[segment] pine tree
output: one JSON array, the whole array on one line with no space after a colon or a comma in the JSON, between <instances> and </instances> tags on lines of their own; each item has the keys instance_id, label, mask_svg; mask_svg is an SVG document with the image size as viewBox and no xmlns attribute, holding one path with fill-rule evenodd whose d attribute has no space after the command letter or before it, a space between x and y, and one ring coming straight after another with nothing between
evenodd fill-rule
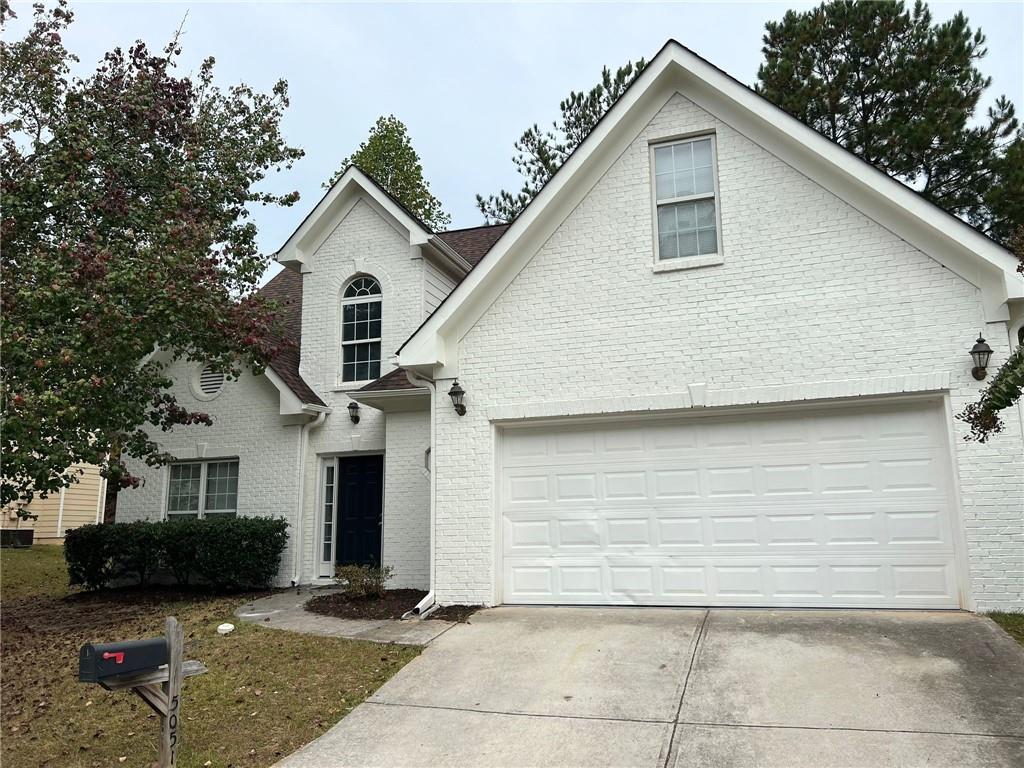
<instances>
[{"instance_id":1,"label":"pine tree","mask_svg":"<svg viewBox=\"0 0 1024 768\"><path fill-rule=\"evenodd\" d=\"M586 93L573 91L560 104L561 119L552 123L552 129L543 131L535 124L526 130L515 144L516 153L512 160L525 181L518 194L503 190L496 195L476 196L476 204L488 223L507 223L516 217L529 203L569 156L582 142L602 117L646 66L645 60L641 59L633 63L629 63L612 73L607 67L603 68L600 82Z\"/></svg>"},{"instance_id":2,"label":"pine tree","mask_svg":"<svg viewBox=\"0 0 1024 768\"><path fill-rule=\"evenodd\" d=\"M979 124L972 124L981 96L992 81L978 70L977 64L987 53L984 34L972 30L961 12L945 23L934 24L927 6L918 1L910 11L902 2L862 2L836 0L805 12L788 11L780 22L768 22L763 40L764 61L759 70L757 91L800 120L882 170L919 190L925 197L1005 244L1024 211L1024 173L1022 137L1011 101L1001 96Z\"/></svg>"},{"instance_id":3,"label":"pine tree","mask_svg":"<svg viewBox=\"0 0 1024 768\"><path fill-rule=\"evenodd\" d=\"M369 175L414 214L435 231L443 230L449 226L451 218L443 209L441 202L431 194L428 183L424 178L419 156L413 147L406 126L393 115L378 118L368 137L353 154L342 161L340 168L324 186L331 187L350 165L354 165Z\"/></svg>"}]
</instances>

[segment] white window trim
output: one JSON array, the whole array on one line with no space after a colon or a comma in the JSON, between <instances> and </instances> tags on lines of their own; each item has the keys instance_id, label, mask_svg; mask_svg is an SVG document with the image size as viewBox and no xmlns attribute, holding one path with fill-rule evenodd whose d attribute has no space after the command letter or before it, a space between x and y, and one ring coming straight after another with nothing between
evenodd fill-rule
<instances>
[{"instance_id":1,"label":"white window trim","mask_svg":"<svg viewBox=\"0 0 1024 768\"><path fill-rule=\"evenodd\" d=\"M700 133L653 140L649 143L649 169L651 196L653 271L659 273L720 265L724 263L724 252L718 167L717 138L714 131L705 131ZM664 259L660 258L660 248L658 214L659 205L667 205L709 199L714 200L717 249L715 253ZM711 153L713 188L712 193L703 193L662 200L657 199L657 178L655 160L655 149L707 139L711 140Z\"/></svg>"},{"instance_id":2,"label":"white window trim","mask_svg":"<svg viewBox=\"0 0 1024 768\"><path fill-rule=\"evenodd\" d=\"M344 380L344 347L377 342L381 344L381 359L378 363L383 364L383 345L382 336L348 341L344 341L344 308L351 305L364 304L379 302L381 306L381 334L383 330L383 287L380 281L376 277L366 274L361 274L355 276L346 282L342 292L341 309L338 325L339 336L341 343L339 350L339 370L334 391L336 392L353 390L374 381L379 377L362 380ZM379 293L360 297L345 298L344 294L352 283L361 278L368 278L373 280L378 286Z\"/></svg>"},{"instance_id":3,"label":"white window trim","mask_svg":"<svg viewBox=\"0 0 1024 768\"><path fill-rule=\"evenodd\" d=\"M241 478L240 473L240 463L238 457L225 457L210 459L185 459L169 464L167 470L167 480L164 498L164 519L168 520L176 517L196 514L198 519L206 519L206 493L207 473L209 464L231 462L239 464L239 487ZM199 499L199 507L197 511L169 511L170 492L172 481L171 473L174 466L192 464L197 464L201 465ZM229 512L234 512L235 517L239 517L238 508L238 491L236 487L236 508L232 510L215 510L214 515L225 515Z\"/></svg>"}]
</instances>

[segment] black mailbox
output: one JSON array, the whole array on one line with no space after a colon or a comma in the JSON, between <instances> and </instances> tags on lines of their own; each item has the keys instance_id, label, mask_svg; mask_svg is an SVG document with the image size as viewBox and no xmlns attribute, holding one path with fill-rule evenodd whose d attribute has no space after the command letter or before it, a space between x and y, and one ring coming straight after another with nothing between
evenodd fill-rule
<instances>
[{"instance_id":1,"label":"black mailbox","mask_svg":"<svg viewBox=\"0 0 1024 768\"><path fill-rule=\"evenodd\" d=\"M153 638L115 643L95 644L87 643L80 649L79 682L99 683L112 678L154 670L168 663L168 650L166 638Z\"/></svg>"}]
</instances>

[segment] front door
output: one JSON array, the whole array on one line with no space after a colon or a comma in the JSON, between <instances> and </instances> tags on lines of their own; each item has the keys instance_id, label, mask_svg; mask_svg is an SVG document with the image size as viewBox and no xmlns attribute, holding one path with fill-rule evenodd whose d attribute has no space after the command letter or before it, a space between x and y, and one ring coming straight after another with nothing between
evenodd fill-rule
<instances>
[{"instance_id":1,"label":"front door","mask_svg":"<svg viewBox=\"0 0 1024 768\"><path fill-rule=\"evenodd\" d=\"M338 458L338 537L335 558L336 565L368 565L379 566L381 561L381 537L382 519L383 455L370 456Z\"/></svg>"}]
</instances>

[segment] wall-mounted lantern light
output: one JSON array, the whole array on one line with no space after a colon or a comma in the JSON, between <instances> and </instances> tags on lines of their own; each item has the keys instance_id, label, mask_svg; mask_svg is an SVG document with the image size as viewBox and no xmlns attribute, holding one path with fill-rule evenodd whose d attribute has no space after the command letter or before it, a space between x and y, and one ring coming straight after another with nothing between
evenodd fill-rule
<instances>
[{"instance_id":1,"label":"wall-mounted lantern light","mask_svg":"<svg viewBox=\"0 0 1024 768\"><path fill-rule=\"evenodd\" d=\"M993 351L980 334L970 353L975 364L972 370L973 377L977 380L982 380L986 378L987 372L987 367Z\"/></svg>"},{"instance_id":2,"label":"wall-mounted lantern light","mask_svg":"<svg viewBox=\"0 0 1024 768\"><path fill-rule=\"evenodd\" d=\"M448 393L452 400L456 413L461 416L465 415L467 409L464 403L465 392L456 379L453 383L451 388Z\"/></svg>"},{"instance_id":3,"label":"wall-mounted lantern light","mask_svg":"<svg viewBox=\"0 0 1024 768\"><path fill-rule=\"evenodd\" d=\"M360 420L360 405L352 400L347 407L350 419L353 424L358 424Z\"/></svg>"}]
</instances>

